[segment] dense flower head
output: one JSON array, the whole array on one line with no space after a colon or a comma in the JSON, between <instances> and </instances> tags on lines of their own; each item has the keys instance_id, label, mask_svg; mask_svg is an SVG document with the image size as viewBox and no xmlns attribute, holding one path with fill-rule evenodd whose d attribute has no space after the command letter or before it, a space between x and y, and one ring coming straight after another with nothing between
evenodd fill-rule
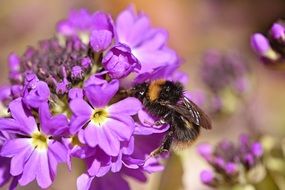
<instances>
[{"instance_id":1,"label":"dense flower head","mask_svg":"<svg viewBox=\"0 0 285 190\"><path fill-rule=\"evenodd\" d=\"M254 51L259 58L260 58L262 62L268 66L273 66L273 67L281 65L284 61L285 55L284 46L285 48L285 25L283 20L279 20L274 23L273 24L270 29L266 35L260 33L256 33L252 35L251 40L251 46Z\"/></svg>"},{"instance_id":2,"label":"dense flower head","mask_svg":"<svg viewBox=\"0 0 285 190\"><path fill-rule=\"evenodd\" d=\"M239 180L247 175L250 171L255 169L259 165L261 164L261 160L263 155L263 148L260 142L255 140L244 134L240 136L239 144L237 145L230 141L224 140L218 143L215 147L207 143L200 144L197 149L198 153L210 164L213 170L203 170L201 173L201 181L208 186L217 187L221 186L225 184L232 185L241 183Z\"/></svg>"},{"instance_id":3,"label":"dense flower head","mask_svg":"<svg viewBox=\"0 0 285 190\"><path fill-rule=\"evenodd\" d=\"M207 88L211 94L210 102L212 111L215 112L223 111L223 110L227 104L225 102L227 98L232 96L237 97L241 95L247 91L249 87L250 82L249 78L250 70L248 63L245 61L244 57L237 52L232 51L230 52L224 52L212 49L206 52L203 57L202 64L200 72L202 80Z\"/></svg>"},{"instance_id":4,"label":"dense flower head","mask_svg":"<svg viewBox=\"0 0 285 190\"><path fill-rule=\"evenodd\" d=\"M26 185L35 180L41 188L48 188L56 178L57 164L64 163L72 170L71 160L75 157L81 159L86 165L86 169L77 181L77 189L85 189L103 188L110 189L130 189L124 176L130 176L142 182L147 180L146 174L160 171L164 168L160 163L160 158L149 157L151 152L159 146L170 125L154 126L157 119L147 113L138 99L126 96L122 92L139 82L148 81L159 78L177 81L186 82L188 77L177 71L180 63L175 52L167 46L167 32L162 29L152 27L148 17L142 13L136 13L133 7L127 7L114 22L110 14L100 11L91 13L84 9L71 12L68 18L58 23L56 36L42 41L35 47L29 47L22 56L11 53L8 59L10 85L1 88L0 97L1 114L0 123L0 157L1 161L0 170L1 179L0 186L4 185L11 176L14 180L10 187L18 185ZM9 138L4 138L3 134L9 134Z\"/></svg>"}]
</instances>

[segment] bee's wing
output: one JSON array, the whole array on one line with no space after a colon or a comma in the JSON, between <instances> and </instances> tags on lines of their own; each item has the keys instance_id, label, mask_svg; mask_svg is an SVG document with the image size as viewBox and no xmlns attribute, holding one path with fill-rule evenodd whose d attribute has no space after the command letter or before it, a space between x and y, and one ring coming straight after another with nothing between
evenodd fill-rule
<instances>
[{"instance_id":1,"label":"bee's wing","mask_svg":"<svg viewBox=\"0 0 285 190\"><path fill-rule=\"evenodd\" d=\"M191 122L197 125L206 129L210 129L212 128L210 120L208 116L193 102L187 98L183 96L183 100L181 104L175 105L167 104L166 106L182 115L182 116L190 122Z\"/></svg>"}]
</instances>

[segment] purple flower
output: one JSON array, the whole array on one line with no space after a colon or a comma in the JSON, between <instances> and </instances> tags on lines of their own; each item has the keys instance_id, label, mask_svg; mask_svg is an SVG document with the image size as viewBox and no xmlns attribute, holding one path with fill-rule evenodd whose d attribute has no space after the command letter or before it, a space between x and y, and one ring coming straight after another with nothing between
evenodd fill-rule
<instances>
[{"instance_id":1,"label":"purple flower","mask_svg":"<svg viewBox=\"0 0 285 190\"><path fill-rule=\"evenodd\" d=\"M53 130L50 128L57 128L61 126L66 126L66 120L63 121L59 119L51 118L48 120L51 122L45 122L46 117L45 113L40 113L40 124L38 125L31 113L23 104L22 99L19 98L13 101L9 104L9 109L11 113L11 118L0 118L0 129L16 135L17 136L4 142L1 152L1 156L11 158L11 164L10 173L14 176L20 175L19 180L20 185L25 185L36 179L40 187L45 188L50 186L55 177L57 164L61 162L66 162L68 157L67 150L61 142L53 139L52 134Z\"/></svg>"},{"instance_id":2,"label":"purple flower","mask_svg":"<svg viewBox=\"0 0 285 190\"><path fill-rule=\"evenodd\" d=\"M218 113L231 112L235 111L236 107L235 104L240 96L242 95L249 89L250 85L249 74L250 76L250 69L248 64L245 60L239 53L233 52L228 52L224 53L216 50L211 50L205 53L200 71L200 74L204 83L211 93L210 97L210 108L212 113L216 114ZM226 103L228 97L233 100L231 105Z\"/></svg>"},{"instance_id":3,"label":"purple flower","mask_svg":"<svg viewBox=\"0 0 285 190\"><path fill-rule=\"evenodd\" d=\"M106 154L113 156L118 156L120 149L120 141L125 141L130 139L134 129L134 122L131 116L137 113L141 106L140 102L134 98L127 98L116 103L108 106L109 102L119 88L119 84L117 80L114 80L109 83L106 83L102 85L95 85L97 84L90 85L84 88L85 93L89 103L80 98L74 99L70 102L70 107L74 115L74 118L71 124L71 133L79 132L79 138L82 143L87 143L89 146L94 147L99 146Z\"/></svg>"},{"instance_id":4,"label":"purple flower","mask_svg":"<svg viewBox=\"0 0 285 190\"><path fill-rule=\"evenodd\" d=\"M212 166L213 172L207 171L201 172L201 179L204 184L211 186L223 185L225 183L232 185L238 183L239 179L243 177L260 162L261 157L262 159L263 152L261 144L259 142L255 141L247 135L241 135L239 145L235 145L235 144L227 140L221 141L215 148L209 144L205 143L198 146L198 151L201 156Z\"/></svg>"},{"instance_id":5,"label":"purple flower","mask_svg":"<svg viewBox=\"0 0 285 190\"><path fill-rule=\"evenodd\" d=\"M163 66L177 64L178 60L175 52L167 47L166 43L168 36L166 31L162 29L152 28L150 24L149 18L145 15L141 13L136 14L133 7L131 6L127 8L127 9L120 13L116 20L116 24L115 26L117 34L117 41L130 47L133 55L141 62L141 68L140 73L153 72L153 70Z\"/></svg>"},{"instance_id":6,"label":"purple flower","mask_svg":"<svg viewBox=\"0 0 285 190\"><path fill-rule=\"evenodd\" d=\"M114 35L113 22L111 16L106 13L100 11L90 14L86 9L82 9L78 11L72 11L67 19L62 21L58 23L57 27L57 31L61 34L65 36L79 36L84 43L88 44L90 38L91 45L94 51L98 52L104 50L111 44L112 38Z\"/></svg>"},{"instance_id":7,"label":"purple flower","mask_svg":"<svg viewBox=\"0 0 285 190\"><path fill-rule=\"evenodd\" d=\"M280 64L282 64L285 56L284 46L285 44L285 28L284 21L281 21L281 20L274 23L268 33L267 36L260 33L254 33L251 38L251 44L252 48L260 59L264 63L269 66L277 66Z\"/></svg>"},{"instance_id":8,"label":"purple flower","mask_svg":"<svg viewBox=\"0 0 285 190\"><path fill-rule=\"evenodd\" d=\"M167 46L167 34L165 30L151 27L148 17L140 13L136 14L131 7L121 13L114 24L110 15L103 12L90 13L84 9L71 12L68 18L60 22L57 26L57 36L40 41L36 47L30 47L20 56L13 53L8 57L10 85L0 90L0 105L6 113L0 117L0 187L13 177L10 189L15 189L17 184L26 185L35 180L41 189L49 187L55 179L57 164L66 163L71 171L71 158L76 157L83 161L86 165L86 169L77 181L77 189L92 189L96 188L117 189L130 189L125 176L134 178L141 182L146 182L147 178L146 173L160 172L164 169L159 160L169 155L162 155L158 158L150 157L150 153L159 146L170 126L166 124L157 127L154 122L159 119L151 116L143 109L140 101L135 98L126 96L124 92L138 82L160 79L179 81L186 84L187 78L183 73L177 72L180 63L175 52ZM257 146L253 146L256 156L260 153Z\"/></svg>"},{"instance_id":9,"label":"purple flower","mask_svg":"<svg viewBox=\"0 0 285 190\"><path fill-rule=\"evenodd\" d=\"M134 71L138 72L138 71L141 67L139 61L133 56L129 47L125 45L121 44L119 44L113 47L107 52L102 61L103 66L108 73L111 78L119 79L129 75L129 73Z\"/></svg>"}]
</instances>

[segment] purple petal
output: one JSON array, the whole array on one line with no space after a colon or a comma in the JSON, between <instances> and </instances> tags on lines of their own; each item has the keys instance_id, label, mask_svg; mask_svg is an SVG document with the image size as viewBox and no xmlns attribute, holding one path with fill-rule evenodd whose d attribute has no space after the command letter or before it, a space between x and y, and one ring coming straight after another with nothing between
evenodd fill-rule
<instances>
[{"instance_id":1,"label":"purple petal","mask_svg":"<svg viewBox=\"0 0 285 190\"><path fill-rule=\"evenodd\" d=\"M212 156L214 150L213 146L207 143L202 143L204 144L200 144L197 146L197 150L198 152L204 159L209 160L210 160L210 159Z\"/></svg>"},{"instance_id":2,"label":"purple petal","mask_svg":"<svg viewBox=\"0 0 285 190\"><path fill-rule=\"evenodd\" d=\"M102 71L102 72L91 75L84 83L84 87L83 85L84 88L89 86L92 85L101 85L99 86L106 85L108 83L104 78L104 77L107 73L107 71Z\"/></svg>"},{"instance_id":3,"label":"purple petal","mask_svg":"<svg viewBox=\"0 0 285 190\"><path fill-rule=\"evenodd\" d=\"M256 157L261 157L263 154L263 148L261 144L257 142L253 143L251 146L251 150Z\"/></svg>"},{"instance_id":4,"label":"purple petal","mask_svg":"<svg viewBox=\"0 0 285 190\"><path fill-rule=\"evenodd\" d=\"M108 30L113 33L114 28L113 23L112 17L108 14L104 12L100 11L95 12L92 16L92 20L94 27L95 30Z\"/></svg>"},{"instance_id":5,"label":"purple petal","mask_svg":"<svg viewBox=\"0 0 285 190\"><path fill-rule=\"evenodd\" d=\"M20 152L25 152L27 147L32 147L30 143L30 139L28 138L17 138L19 139L7 140L3 145L1 151L1 156L8 157L12 157L16 155Z\"/></svg>"},{"instance_id":6,"label":"purple petal","mask_svg":"<svg viewBox=\"0 0 285 190\"><path fill-rule=\"evenodd\" d=\"M89 101L93 107L102 107L106 106L113 96L115 95L119 88L119 81L117 80L113 80L109 83L101 85L103 86L95 85L90 85L84 88L84 91Z\"/></svg>"},{"instance_id":7,"label":"purple petal","mask_svg":"<svg viewBox=\"0 0 285 190\"><path fill-rule=\"evenodd\" d=\"M147 159L143 167L146 172L151 173L162 171L164 168L164 166L158 163L157 159L152 157L152 158Z\"/></svg>"},{"instance_id":8,"label":"purple petal","mask_svg":"<svg viewBox=\"0 0 285 190\"><path fill-rule=\"evenodd\" d=\"M13 118L21 125L19 130L22 131L26 132L26 134L32 134L36 129L37 131L37 126L35 120L32 116L30 112L25 108L24 107L21 99L20 98L13 101L9 104L9 109Z\"/></svg>"},{"instance_id":9,"label":"purple petal","mask_svg":"<svg viewBox=\"0 0 285 190\"><path fill-rule=\"evenodd\" d=\"M119 154L120 148L120 143L118 137L114 136L112 132L108 127L104 127L103 131L105 136L105 139L104 137L102 134L100 139L98 139L99 143L98 143L101 149L104 150L105 153L111 156L117 156ZM104 138L104 140L101 139L103 138Z\"/></svg>"},{"instance_id":10,"label":"purple petal","mask_svg":"<svg viewBox=\"0 0 285 190\"><path fill-rule=\"evenodd\" d=\"M167 31L160 29L155 29L157 30L153 30L149 31L149 33L151 36L151 38L150 36L146 42L145 40L143 44L141 44L140 49L144 49L150 51L155 51L163 47L166 43L168 36L168 35Z\"/></svg>"},{"instance_id":11,"label":"purple petal","mask_svg":"<svg viewBox=\"0 0 285 190\"><path fill-rule=\"evenodd\" d=\"M36 179L38 184L41 188L45 188L49 187L52 183L52 182L50 174L49 166L48 162L48 158L47 153L42 154L41 152L39 155L38 163L39 161L39 168L37 168L37 172Z\"/></svg>"},{"instance_id":12,"label":"purple petal","mask_svg":"<svg viewBox=\"0 0 285 190\"><path fill-rule=\"evenodd\" d=\"M70 133L73 134L77 133L80 129L90 121L90 117L88 116L79 116L75 118L71 121L70 129Z\"/></svg>"},{"instance_id":13,"label":"purple petal","mask_svg":"<svg viewBox=\"0 0 285 190\"><path fill-rule=\"evenodd\" d=\"M264 56L271 48L269 42L266 37L259 33L254 34L251 38L251 45L252 47L258 55Z\"/></svg>"},{"instance_id":14,"label":"purple petal","mask_svg":"<svg viewBox=\"0 0 285 190\"><path fill-rule=\"evenodd\" d=\"M273 38L278 40L280 39L284 39L285 33L285 29L282 25L278 23L274 23L271 29L270 28L270 33Z\"/></svg>"},{"instance_id":15,"label":"purple petal","mask_svg":"<svg viewBox=\"0 0 285 190\"><path fill-rule=\"evenodd\" d=\"M201 181L205 184L212 184L214 181L215 177L212 171L207 170L203 170L200 175Z\"/></svg>"},{"instance_id":16,"label":"purple petal","mask_svg":"<svg viewBox=\"0 0 285 190\"><path fill-rule=\"evenodd\" d=\"M58 163L67 163L67 164L70 170L71 166L70 153L66 146L61 143L57 141L54 141L50 143L49 142L48 157L49 162L51 177L53 181L56 173L56 168Z\"/></svg>"},{"instance_id":17,"label":"purple petal","mask_svg":"<svg viewBox=\"0 0 285 190\"><path fill-rule=\"evenodd\" d=\"M91 176L95 176L98 172L101 166L101 162L96 159L94 159L90 166L89 165L88 172Z\"/></svg>"},{"instance_id":18,"label":"purple petal","mask_svg":"<svg viewBox=\"0 0 285 190\"><path fill-rule=\"evenodd\" d=\"M111 32L107 30L95 30L91 33L90 42L90 43L94 51L97 52L103 51L107 49L111 44L112 40L112 36L113 36L112 32Z\"/></svg>"},{"instance_id":19,"label":"purple petal","mask_svg":"<svg viewBox=\"0 0 285 190\"><path fill-rule=\"evenodd\" d=\"M54 136L62 134L66 131L67 131L68 123L68 121L65 115L61 114L57 115L52 117L52 116L49 109L48 103L42 103L39 108L39 115L41 130L46 134L50 135L54 135Z\"/></svg>"},{"instance_id":20,"label":"purple petal","mask_svg":"<svg viewBox=\"0 0 285 190\"><path fill-rule=\"evenodd\" d=\"M120 114L133 115L137 114L139 110L140 110L142 106L140 101L139 100L135 98L130 97L111 105L108 109L108 110L111 115L114 114Z\"/></svg>"},{"instance_id":21,"label":"purple petal","mask_svg":"<svg viewBox=\"0 0 285 190\"><path fill-rule=\"evenodd\" d=\"M31 155L29 159L25 164L22 176L21 177L19 180L19 184L23 186L27 185L29 183L35 179L37 172L38 168L42 167L39 164L39 155L35 150Z\"/></svg>"},{"instance_id":22,"label":"purple petal","mask_svg":"<svg viewBox=\"0 0 285 190\"><path fill-rule=\"evenodd\" d=\"M69 99L74 100L72 99L78 98L83 99L83 90L80 88L75 88L77 87L70 89L68 95Z\"/></svg>"},{"instance_id":23,"label":"purple petal","mask_svg":"<svg viewBox=\"0 0 285 190\"><path fill-rule=\"evenodd\" d=\"M230 175L232 175L236 173L238 169L238 168L237 164L230 162L231 163L227 163L225 167L226 173Z\"/></svg>"},{"instance_id":24,"label":"purple petal","mask_svg":"<svg viewBox=\"0 0 285 190\"><path fill-rule=\"evenodd\" d=\"M0 118L0 129L5 131L7 132L21 134L25 135L28 134L24 131L20 130L21 128L21 124L18 123L15 119L7 118Z\"/></svg>"},{"instance_id":25,"label":"purple petal","mask_svg":"<svg viewBox=\"0 0 285 190\"><path fill-rule=\"evenodd\" d=\"M122 153L120 153L116 159L116 161L112 163L111 170L113 173L119 172L121 169L123 165L122 160Z\"/></svg>"},{"instance_id":26,"label":"purple petal","mask_svg":"<svg viewBox=\"0 0 285 190\"><path fill-rule=\"evenodd\" d=\"M136 48L136 49L132 51L132 52L137 59L140 60L142 67L140 70L140 73L150 72L157 68L177 62L177 57L176 53L172 50L168 49L163 49L154 51L142 49L140 48Z\"/></svg>"},{"instance_id":27,"label":"purple petal","mask_svg":"<svg viewBox=\"0 0 285 190\"><path fill-rule=\"evenodd\" d=\"M77 178L77 189L80 190L85 190L90 189L91 184L94 178L95 177L91 177L87 174L83 174Z\"/></svg>"},{"instance_id":28,"label":"purple petal","mask_svg":"<svg viewBox=\"0 0 285 190\"><path fill-rule=\"evenodd\" d=\"M168 125L154 126L154 122L155 122L154 118L149 115L146 111L142 109L138 113L138 117L140 121L140 123L136 123L135 134L140 135L149 135L155 133L162 133L168 130L170 126Z\"/></svg>"},{"instance_id":29,"label":"purple petal","mask_svg":"<svg viewBox=\"0 0 285 190\"><path fill-rule=\"evenodd\" d=\"M10 173L14 176L16 176L22 173L25 163L29 158L32 153L33 149L30 145L27 146L16 154L15 155L11 160L11 166Z\"/></svg>"},{"instance_id":30,"label":"purple petal","mask_svg":"<svg viewBox=\"0 0 285 190\"><path fill-rule=\"evenodd\" d=\"M102 135L100 131L102 130L101 128L91 124L90 124L85 128L84 133L84 138L86 142L89 146L94 147L98 144L98 141L100 137L100 135Z\"/></svg>"},{"instance_id":31,"label":"purple petal","mask_svg":"<svg viewBox=\"0 0 285 190\"><path fill-rule=\"evenodd\" d=\"M135 47L141 43L142 42L142 38L140 38L140 36L144 36L147 31L148 31L150 24L149 20L146 16L142 15L140 15L133 24L131 28L129 28L129 30L127 34L127 39L126 39L128 43L131 47Z\"/></svg>"},{"instance_id":32,"label":"purple petal","mask_svg":"<svg viewBox=\"0 0 285 190\"><path fill-rule=\"evenodd\" d=\"M121 43L125 43L126 44L129 32L133 25L134 21L134 12L133 7L128 7L128 8L121 12L118 16L116 20L116 28L118 36L119 39Z\"/></svg>"},{"instance_id":33,"label":"purple petal","mask_svg":"<svg viewBox=\"0 0 285 190\"><path fill-rule=\"evenodd\" d=\"M111 166L109 165L105 166L100 167L100 168L97 174L96 173L96 177L102 177L107 174L110 170Z\"/></svg>"},{"instance_id":34,"label":"purple petal","mask_svg":"<svg viewBox=\"0 0 285 190\"><path fill-rule=\"evenodd\" d=\"M121 141L128 140L129 140L132 134L133 134L134 128L134 122L131 117L124 116L124 118L120 118L120 120L118 120L110 118L108 120L105 124L104 126L105 130L107 127L108 129L117 139Z\"/></svg>"}]
</instances>

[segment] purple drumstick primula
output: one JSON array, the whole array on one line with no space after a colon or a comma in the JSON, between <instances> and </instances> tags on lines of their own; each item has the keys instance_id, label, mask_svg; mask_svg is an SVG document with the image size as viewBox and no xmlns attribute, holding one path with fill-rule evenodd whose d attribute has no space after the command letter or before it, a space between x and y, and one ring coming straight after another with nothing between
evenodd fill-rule
<instances>
[{"instance_id":1,"label":"purple drumstick primula","mask_svg":"<svg viewBox=\"0 0 285 190\"><path fill-rule=\"evenodd\" d=\"M73 99L70 103L70 107L74 115L74 117L71 123L71 133L79 132L79 139L82 143L86 143L92 147L96 147L97 145L109 155L114 156L118 156L120 149L120 142L123 141L129 140L134 130L134 122L131 116L136 114L141 107L141 103L135 98L127 98L109 106L109 102L119 89L119 82L116 80L112 80L111 82L100 85L95 84L91 84L85 87L84 91L88 100L88 104L85 100L79 98Z\"/></svg>"},{"instance_id":2,"label":"purple drumstick primula","mask_svg":"<svg viewBox=\"0 0 285 190\"><path fill-rule=\"evenodd\" d=\"M1 156L11 158L11 166L10 173L14 176L19 176L19 185L26 185L35 179L39 186L43 188L50 186L55 177L57 164L61 162L67 162L68 156L68 151L61 142L52 138L53 132L52 128L67 127L67 120L65 119L55 117L53 118L49 118L49 122L46 122L46 113L40 113L40 122L38 125L30 111L25 107L21 98L19 98L9 103L9 109L11 113L11 118L1 118L0 123L0 129L15 135L15 137L7 140L3 145L1 152Z\"/></svg>"},{"instance_id":3,"label":"purple drumstick primula","mask_svg":"<svg viewBox=\"0 0 285 190\"><path fill-rule=\"evenodd\" d=\"M161 67L169 66L178 64L178 59L176 53L167 46L167 41L168 35L165 30L151 27L149 18L145 14L141 13L135 14L134 7L130 6L125 10L121 12L117 18L115 23L115 27L117 35L117 41L130 47L133 55L139 60L141 64L141 68L140 73L150 73L157 69Z\"/></svg>"},{"instance_id":4,"label":"purple drumstick primula","mask_svg":"<svg viewBox=\"0 0 285 190\"><path fill-rule=\"evenodd\" d=\"M237 183L242 183L238 181L241 179L257 166L261 161L263 154L263 149L261 143L252 139L247 135L241 135L239 145L235 145L235 144L227 140L222 141L215 147L209 144L205 143L199 145L197 149L199 153L212 167L214 171L205 170L201 174L201 181L205 184L212 187L218 187L225 184L233 185Z\"/></svg>"},{"instance_id":5,"label":"purple drumstick primula","mask_svg":"<svg viewBox=\"0 0 285 190\"><path fill-rule=\"evenodd\" d=\"M273 24L270 30L268 31L267 35L264 35L260 33L255 33L252 35L250 43L251 43L252 48L257 55L261 60L262 62L268 66L282 66L285 58L284 44L285 46L285 25L283 20L279 20Z\"/></svg>"},{"instance_id":6,"label":"purple drumstick primula","mask_svg":"<svg viewBox=\"0 0 285 190\"><path fill-rule=\"evenodd\" d=\"M100 11L94 12L96 13L90 14L86 9L82 9L78 11L72 11L67 19L62 21L58 23L57 27L57 31L61 34L65 36L79 36L83 43L87 44L90 42L92 47L95 52L98 52L106 49L111 43L114 36L113 20L109 14Z\"/></svg>"},{"instance_id":7,"label":"purple drumstick primula","mask_svg":"<svg viewBox=\"0 0 285 190\"><path fill-rule=\"evenodd\" d=\"M57 28L57 34L53 37L40 41L36 47L28 47L24 54L19 56L14 53L10 54L8 61L9 65L9 77L11 85L1 88L0 98L1 108L5 111L0 118L0 149L0 160L6 159L0 165L0 185L4 185L12 175L11 189L15 188L17 184L25 185L35 179L41 188L46 188L50 186L55 178L57 164L61 162L66 163L71 169L71 158L76 157L83 161L86 165L86 169L77 181L77 189L126 189L130 188L125 176L130 176L141 182L146 182L147 178L146 173L160 172L164 167L159 162L165 155L158 158L150 157L151 152L159 146L170 126L166 124L157 127L154 123L160 118L153 118L142 106L140 101L127 95L128 89L133 87L137 83L159 79L180 81L185 84L187 77L177 71L180 63L175 52L166 45L168 36L165 30L151 27L149 18L141 13L136 14L133 8L129 7L119 14L115 24L110 14L99 11L91 13L84 9L71 12L68 18L58 23ZM254 146L255 152L259 155L258 146ZM8 134L9 138L2 138L1 134Z\"/></svg>"}]
</instances>

